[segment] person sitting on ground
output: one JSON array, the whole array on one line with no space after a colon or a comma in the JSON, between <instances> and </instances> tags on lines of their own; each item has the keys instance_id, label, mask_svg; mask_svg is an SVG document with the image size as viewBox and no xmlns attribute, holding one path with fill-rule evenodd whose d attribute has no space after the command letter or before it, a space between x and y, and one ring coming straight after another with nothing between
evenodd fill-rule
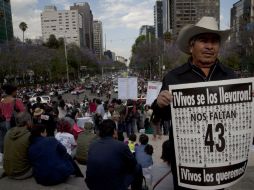
<instances>
[{"instance_id":1,"label":"person sitting on ground","mask_svg":"<svg viewBox=\"0 0 254 190\"><path fill-rule=\"evenodd\" d=\"M148 144L149 138L146 134L141 134L139 138L140 145L135 147L135 154L137 162L143 167L141 168L147 168L153 165L153 158L152 160L153 149L152 145Z\"/></svg>"},{"instance_id":2,"label":"person sitting on ground","mask_svg":"<svg viewBox=\"0 0 254 190\"><path fill-rule=\"evenodd\" d=\"M136 134L131 134L129 137L128 141L125 142L128 146L131 152L134 153L135 153L135 147L138 146L138 142L137 144L136 141L137 137Z\"/></svg>"},{"instance_id":3,"label":"person sitting on ground","mask_svg":"<svg viewBox=\"0 0 254 190\"><path fill-rule=\"evenodd\" d=\"M68 154L74 157L75 151L73 151L77 144L72 133L72 130L70 125L69 122L63 119L62 119L58 122L57 127L57 131L59 131L55 134L55 138L66 148Z\"/></svg>"},{"instance_id":4,"label":"person sitting on ground","mask_svg":"<svg viewBox=\"0 0 254 190\"><path fill-rule=\"evenodd\" d=\"M78 177L84 177L77 165L72 158L67 152L65 147L53 137L47 137L46 126L41 124L38 124L33 126L31 130L31 135L30 139L31 145L30 144L28 155L29 155L29 159L33 169L33 175L37 183L47 186L60 184L66 181L70 175L74 175Z\"/></svg>"},{"instance_id":5,"label":"person sitting on ground","mask_svg":"<svg viewBox=\"0 0 254 190\"><path fill-rule=\"evenodd\" d=\"M143 176L141 167L137 163L134 156L130 151L127 145L115 139L117 135L115 122L111 120L104 120L101 124L99 128L100 129L99 134L101 138L91 144L88 153L87 167L86 174L86 184L90 190L101 190L105 189L110 190L124 190L128 188L131 183L132 185L132 189L138 190L142 190L142 182Z\"/></svg>"},{"instance_id":6,"label":"person sitting on ground","mask_svg":"<svg viewBox=\"0 0 254 190\"><path fill-rule=\"evenodd\" d=\"M172 190L174 189L172 172L171 173L170 158L170 152L172 153L170 149L170 144L169 139L162 144L162 154L161 158L163 162L156 165L152 166L151 173L152 184L153 190Z\"/></svg>"},{"instance_id":7,"label":"person sitting on ground","mask_svg":"<svg viewBox=\"0 0 254 190\"><path fill-rule=\"evenodd\" d=\"M88 154L88 150L91 143L97 139L98 137L97 135L93 133L94 129L93 124L88 122L84 124L84 132L83 132L78 135L77 144L77 149L76 153L75 158L78 162L79 164L83 164L86 165L87 161Z\"/></svg>"},{"instance_id":8,"label":"person sitting on ground","mask_svg":"<svg viewBox=\"0 0 254 190\"><path fill-rule=\"evenodd\" d=\"M17 126L13 128L10 129L7 133L4 140L4 153L3 166L5 174L9 177L13 179L25 179L32 176L32 171L31 166L29 162L28 155L28 151L30 143L29 139L30 137L30 131L27 129L30 129L32 125L32 120L30 114L27 112L21 112L17 114L16 118Z\"/></svg>"}]
</instances>

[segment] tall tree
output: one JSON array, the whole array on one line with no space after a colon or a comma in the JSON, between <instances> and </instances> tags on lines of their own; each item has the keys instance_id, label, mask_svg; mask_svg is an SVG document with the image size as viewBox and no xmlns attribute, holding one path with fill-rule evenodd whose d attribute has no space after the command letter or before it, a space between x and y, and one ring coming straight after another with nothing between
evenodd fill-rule
<instances>
[{"instance_id":1,"label":"tall tree","mask_svg":"<svg viewBox=\"0 0 254 190\"><path fill-rule=\"evenodd\" d=\"M21 22L19 25L19 28L22 30L23 34L23 44L24 42L24 33L27 29L28 27L26 23L25 22Z\"/></svg>"},{"instance_id":2,"label":"tall tree","mask_svg":"<svg viewBox=\"0 0 254 190\"><path fill-rule=\"evenodd\" d=\"M49 48L56 49L60 48L59 47L59 42L56 38L54 34L51 34L48 39L45 45Z\"/></svg>"}]
</instances>

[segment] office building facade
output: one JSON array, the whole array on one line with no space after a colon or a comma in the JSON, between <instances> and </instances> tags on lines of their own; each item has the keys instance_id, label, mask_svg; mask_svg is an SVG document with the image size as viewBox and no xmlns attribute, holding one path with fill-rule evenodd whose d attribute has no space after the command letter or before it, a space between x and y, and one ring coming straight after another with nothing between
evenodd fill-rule
<instances>
[{"instance_id":1,"label":"office building facade","mask_svg":"<svg viewBox=\"0 0 254 190\"><path fill-rule=\"evenodd\" d=\"M4 43L13 39L13 29L12 16L10 0L0 0L0 43Z\"/></svg>"},{"instance_id":2,"label":"office building facade","mask_svg":"<svg viewBox=\"0 0 254 190\"><path fill-rule=\"evenodd\" d=\"M94 45L94 52L97 57L101 58L101 57L103 54L103 33L102 22L98 20L94 20L93 23L93 33L94 41L93 39Z\"/></svg>"},{"instance_id":3,"label":"office building facade","mask_svg":"<svg viewBox=\"0 0 254 190\"><path fill-rule=\"evenodd\" d=\"M148 36L150 34L154 36L155 34L155 30L154 26L146 25L142 25L144 26L141 26L139 34L140 36L143 35Z\"/></svg>"},{"instance_id":4,"label":"office building facade","mask_svg":"<svg viewBox=\"0 0 254 190\"><path fill-rule=\"evenodd\" d=\"M171 0L164 0L162 1L163 17L163 33L169 32L172 33L173 15L173 4L171 4L175 1Z\"/></svg>"},{"instance_id":5,"label":"office building facade","mask_svg":"<svg viewBox=\"0 0 254 190\"><path fill-rule=\"evenodd\" d=\"M127 64L127 59L126 59L122 56L116 56L116 61L117 61L121 63Z\"/></svg>"},{"instance_id":6,"label":"office building facade","mask_svg":"<svg viewBox=\"0 0 254 190\"><path fill-rule=\"evenodd\" d=\"M84 37L83 42L86 46L88 48L91 50L93 50L94 49L93 44L94 46L93 39L94 41L93 32L93 15L89 5L87 2L83 2L85 3L74 3L74 5L70 7L70 10L77 10L80 15L81 13L82 17L82 24L84 29L83 31L83 35Z\"/></svg>"},{"instance_id":7,"label":"office building facade","mask_svg":"<svg viewBox=\"0 0 254 190\"><path fill-rule=\"evenodd\" d=\"M162 38L163 36L163 11L162 2L161 0L157 0L154 7L154 21L155 33L155 37L158 38Z\"/></svg>"},{"instance_id":8,"label":"office building facade","mask_svg":"<svg viewBox=\"0 0 254 190\"><path fill-rule=\"evenodd\" d=\"M242 39L241 39L244 34L242 34L246 31L249 31L254 30L254 0L239 0L238 2L234 3L232 8L231 9L231 18L230 22L231 32L231 41L232 41L239 45L242 45Z\"/></svg>"},{"instance_id":9,"label":"office building facade","mask_svg":"<svg viewBox=\"0 0 254 190\"><path fill-rule=\"evenodd\" d=\"M116 54L113 52L109 50L108 50L104 52L104 56L106 56L113 61L116 61Z\"/></svg>"},{"instance_id":10,"label":"office building facade","mask_svg":"<svg viewBox=\"0 0 254 190\"><path fill-rule=\"evenodd\" d=\"M64 10L58 11L56 7L54 6L45 6L44 10L41 14L41 24L43 41L46 42L49 38L51 34L55 35L57 39L60 38L65 38L66 43L71 44L69 43L74 43L79 47L83 46L82 37L83 26L82 25L82 17L78 12L77 10Z\"/></svg>"},{"instance_id":11,"label":"office building facade","mask_svg":"<svg viewBox=\"0 0 254 190\"><path fill-rule=\"evenodd\" d=\"M172 17L171 22L172 20L172 28L173 38L176 38L178 34L182 27L188 24L194 24L204 16L210 16L215 17L218 23L219 26L220 22L220 0L171 0L169 4L172 6L169 10L171 10Z\"/></svg>"}]
</instances>

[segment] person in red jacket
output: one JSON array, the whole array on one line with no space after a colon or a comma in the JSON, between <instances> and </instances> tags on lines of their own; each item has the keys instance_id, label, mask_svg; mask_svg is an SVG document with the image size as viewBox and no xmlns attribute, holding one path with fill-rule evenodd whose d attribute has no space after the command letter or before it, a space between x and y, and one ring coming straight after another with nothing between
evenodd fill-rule
<instances>
[{"instance_id":1,"label":"person in red jacket","mask_svg":"<svg viewBox=\"0 0 254 190\"><path fill-rule=\"evenodd\" d=\"M17 87L9 84L7 84L2 87L3 91L4 89L5 94L1 100L0 105L0 164L2 161L3 153L3 149L4 137L7 131L11 128L16 126L15 117L15 113L18 112L23 112L25 111L25 107L22 101L22 100L16 98L17 92Z\"/></svg>"}]
</instances>

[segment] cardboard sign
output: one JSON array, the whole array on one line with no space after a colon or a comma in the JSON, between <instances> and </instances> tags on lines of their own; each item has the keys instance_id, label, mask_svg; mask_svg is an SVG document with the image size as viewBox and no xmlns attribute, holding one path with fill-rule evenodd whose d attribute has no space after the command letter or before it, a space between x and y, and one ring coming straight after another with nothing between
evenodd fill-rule
<instances>
[{"instance_id":1,"label":"cardboard sign","mask_svg":"<svg viewBox=\"0 0 254 190\"><path fill-rule=\"evenodd\" d=\"M147 105L151 105L157 97L161 89L162 84L161 82L149 81L148 83L147 92L146 103Z\"/></svg>"},{"instance_id":2,"label":"cardboard sign","mask_svg":"<svg viewBox=\"0 0 254 190\"><path fill-rule=\"evenodd\" d=\"M137 98L137 78L118 78L118 99L127 100L127 99L131 99L136 100Z\"/></svg>"}]
</instances>

